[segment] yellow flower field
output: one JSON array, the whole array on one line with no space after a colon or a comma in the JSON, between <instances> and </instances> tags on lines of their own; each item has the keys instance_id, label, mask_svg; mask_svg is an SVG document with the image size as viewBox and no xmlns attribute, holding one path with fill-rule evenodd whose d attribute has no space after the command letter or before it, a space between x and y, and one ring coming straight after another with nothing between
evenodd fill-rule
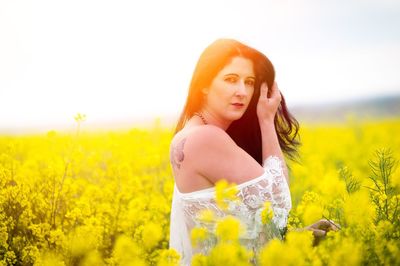
<instances>
[{"instance_id":1,"label":"yellow flower field","mask_svg":"<svg viewBox=\"0 0 400 266\"><path fill-rule=\"evenodd\" d=\"M0 265L176 265L179 258L176 252L168 249L170 204L172 199L173 179L169 162L169 143L172 137L172 128L156 126L149 129L134 128L128 131L117 131L106 133L86 132L78 120L77 132L73 134L51 131L44 135L0 136ZM239 244L237 238L240 232L240 224L230 218L221 222L216 233L219 242L208 256L198 255L193 258L193 265L250 265L250 260L260 265L400 265L400 171L397 163L400 158L400 119L389 120L359 122L352 120L342 124L302 125L300 133L302 145L298 162L290 162L290 184L293 206L284 240L272 239L256 257ZM310 231L296 230L323 218L331 219L342 227L338 232L329 232L326 238L316 243ZM199 229L192 233L193 242L200 241L208 236ZM268 223L272 218L267 209L263 213L263 222Z\"/></svg>"}]
</instances>

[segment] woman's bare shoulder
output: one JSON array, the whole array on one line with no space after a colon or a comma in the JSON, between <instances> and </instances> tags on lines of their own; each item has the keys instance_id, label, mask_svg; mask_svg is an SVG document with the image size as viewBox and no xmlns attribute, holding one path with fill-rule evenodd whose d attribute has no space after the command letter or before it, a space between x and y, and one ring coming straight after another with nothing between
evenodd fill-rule
<instances>
[{"instance_id":1,"label":"woman's bare shoulder","mask_svg":"<svg viewBox=\"0 0 400 266\"><path fill-rule=\"evenodd\" d=\"M171 142L171 146L181 145L188 146L189 149L196 148L201 148L205 146L212 146L215 144L219 144L232 145L236 146L236 144L224 130L216 126L212 125L203 125L189 128L185 128L176 134L173 138Z\"/></svg>"},{"instance_id":2,"label":"woman's bare shoulder","mask_svg":"<svg viewBox=\"0 0 400 266\"><path fill-rule=\"evenodd\" d=\"M214 182L223 177L236 181L247 176L254 176L260 172L258 163L235 143L226 132L222 129L212 125L204 125L187 129L187 131L183 131L176 135L171 146L171 161L175 169L179 169L182 167L186 169L190 169Z\"/></svg>"},{"instance_id":3,"label":"woman's bare shoulder","mask_svg":"<svg viewBox=\"0 0 400 266\"><path fill-rule=\"evenodd\" d=\"M185 166L196 164L203 158L207 156L214 156L219 154L218 149L227 149L236 147L236 144L224 130L218 127L211 125L203 125L189 128L184 128L173 137L170 148L171 162L175 170L177 169L181 169L181 164L185 164Z\"/></svg>"}]
</instances>

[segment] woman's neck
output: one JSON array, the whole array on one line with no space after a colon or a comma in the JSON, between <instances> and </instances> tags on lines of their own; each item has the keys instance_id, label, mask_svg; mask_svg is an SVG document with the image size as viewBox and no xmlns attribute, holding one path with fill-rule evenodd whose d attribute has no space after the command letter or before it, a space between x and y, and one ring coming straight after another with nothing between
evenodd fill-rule
<instances>
[{"instance_id":1,"label":"woman's neck","mask_svg":"<svg viewBox=\"0 0 400 266\"><path fill-rule=\"evenodd\" d=\"M208 124L213 125L219 127L225 131L226 131L229 126L231 123L231 121L229 121L222 119L218 117L210 111L206 109L203 108L201 111L197 112L202 120L204 124Z\"/></svg>"}]
</instances>

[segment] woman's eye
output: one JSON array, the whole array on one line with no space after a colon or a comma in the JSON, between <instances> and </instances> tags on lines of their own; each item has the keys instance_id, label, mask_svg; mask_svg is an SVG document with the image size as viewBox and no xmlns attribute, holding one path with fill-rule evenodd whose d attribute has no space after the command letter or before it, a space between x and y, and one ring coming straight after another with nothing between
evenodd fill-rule
<instances>
[{"instance_id":1,"label":"woman's eye","mask_svg":"<svg viewBox=\"0 0 400 266\"><path fill-rule=\"evenodd\" d=\"M231 83L235 83L236 82L236 78L234 77L227 77L226 76L225 81Z\"/></svg>"},{"instance_id":2,"label":"woman's eye","mask_svg":"<svg viewBox=\"0 0 400 266\"><path fill-rule=\"evenodd\" d=\"M246 83L246 85L253 86L254 86L254 82L255 84L254 80L247 80Z\"/></svg>"}]
</instances>

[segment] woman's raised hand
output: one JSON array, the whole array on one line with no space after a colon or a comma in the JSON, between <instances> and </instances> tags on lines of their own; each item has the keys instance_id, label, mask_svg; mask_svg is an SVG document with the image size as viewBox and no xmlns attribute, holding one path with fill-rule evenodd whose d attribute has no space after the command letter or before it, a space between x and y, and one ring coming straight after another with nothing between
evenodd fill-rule
<instances>
[{"instance_id":1,"label":"woman's raised hand","mask_svg":"<svg viewBox=\"0 0 400 266\"><path fill-rule=\"evenodd\" d=\"M280 104L281 100L281 95L276 83L275 81L271 89L270 95L268 98L268 86L266 82L264 82L261 86L260 91L260 95L259 100L257 106L257 115L260 123L263 122L271 122L273 123L275 115Z\"/></svg>"}]
</instances>

